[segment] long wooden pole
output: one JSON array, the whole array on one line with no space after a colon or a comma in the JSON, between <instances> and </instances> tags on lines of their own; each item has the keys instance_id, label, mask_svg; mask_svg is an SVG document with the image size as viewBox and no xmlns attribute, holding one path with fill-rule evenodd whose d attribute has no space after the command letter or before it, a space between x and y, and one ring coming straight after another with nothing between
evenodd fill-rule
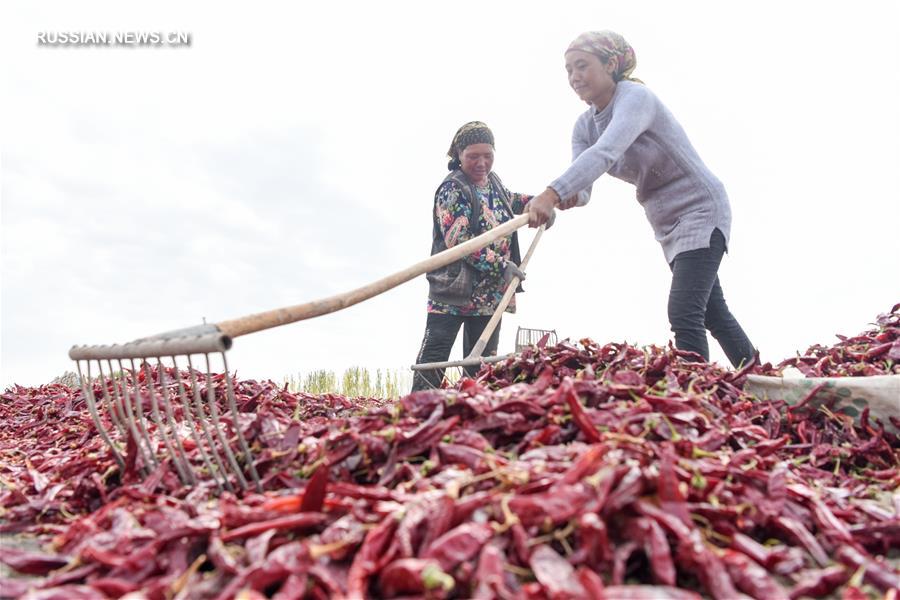
<instances>
[{"instance_id":1,"label":"long wooden pole","mask_svg":"<svg viewBox=\"0 0 900 600\"><path fill-rule=\"evenodd\" d=\"M519 216L468 241L443 251L400 271L354 290L333 296L297 305L272 310L221 322L216 324L222 333L232 338L323 315L343 309L378 295L418 276L449 264L479 250L501 237L508 235L528 223L528 213Z\"/></svg>"},{"instance_id":2,"label":"long wooden pole","mask_svg":"<svg viewBox=\"0 0 900 600\"><path fill-rule=\"evenodd\" d=\"M485 327L480 337L470 352L466 359L471 359L480 358L489 340L516 291L520 282L519 277L513 277L510 282L501 300L491 318ZM543 233L545 226L541 226L536 233L519 267L524 271Z\"/></svg>"}]
</instances>

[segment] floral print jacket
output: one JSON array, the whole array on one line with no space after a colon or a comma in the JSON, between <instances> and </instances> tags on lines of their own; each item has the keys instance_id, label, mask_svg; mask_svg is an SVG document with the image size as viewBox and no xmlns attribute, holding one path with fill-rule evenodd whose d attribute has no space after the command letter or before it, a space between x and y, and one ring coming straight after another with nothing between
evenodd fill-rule
<instances>
[{"instance_id":1,"label":"floral print jacket","mask_svg":"<svg viewBox=\"0 0 900 600\"><path fill-rule=\"evenodd\" d=\"M485 316L493 314L505 291L503 274L507 261L510 257L511 236L505 236L477 252L463 258L478 274L470 303L465 306L456 306L429 299L427 312L466 316ZM448 249L473 237L469 223L473 212L457 182L448 181L438 189L435 205L436 215ZM475 186L476 193L482 204L480 231L487 231L513 218L493 184L489 182L484 186ZM514 214L521 214L532 196L519 193L513 193L504 187ZM515 312L515 296L508 305L507 312Z\"/></svg>"}]
</instances>

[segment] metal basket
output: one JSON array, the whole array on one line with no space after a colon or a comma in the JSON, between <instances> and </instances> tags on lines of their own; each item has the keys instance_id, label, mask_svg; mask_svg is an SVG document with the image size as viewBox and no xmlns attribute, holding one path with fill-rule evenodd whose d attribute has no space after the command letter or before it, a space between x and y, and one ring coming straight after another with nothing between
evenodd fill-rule
<instances>
[{"instance_id":1,"label":"metal basket","mask_svg":"<svg viewBox=\"0 0 900 600\"><path fill-rule=\"evenodd\" d=\"M536 345L546 336L545 345L555 345L558 341L558 337L555 330L547 330L518 327L517 331L515 351L517 353L521 352L524 348Z\"/></svg>"}]
</instances>

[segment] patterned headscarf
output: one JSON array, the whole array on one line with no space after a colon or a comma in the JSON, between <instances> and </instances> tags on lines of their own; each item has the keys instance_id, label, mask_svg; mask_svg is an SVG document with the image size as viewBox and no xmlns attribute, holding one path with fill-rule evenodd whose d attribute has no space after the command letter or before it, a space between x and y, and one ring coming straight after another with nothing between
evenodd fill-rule
<instances>
[{"instance_id":1,"label":"patterned headscarf","mask_svg":"<svg viewBox=\"0 0 900 600\"><path fill-rule=\"evenodd\" d=\"M455 170L460 168L459 155L467 146L479 143L486 143L494 146L494 138L492 132L485 123L478 121L472 121L461 126L455 134L447 154L450 160L448 164L448 170Z\"/></svg>"},{"instance_id":2,"label":"patterned headscarf","mask_svg":"<svg viewBox=\"0 0 900 600\"><path fill-rule=\"evenodd\" d=\"M597 56L605 63L612 57L617 58L617 68L613 76L615 81L627 80L642 83L642 80L630 77L636 66L636 57L633 49L620 34L607 30L581 33L569 46L565 52L576 50L593 54Z\"/></svg>"}]
</instances>

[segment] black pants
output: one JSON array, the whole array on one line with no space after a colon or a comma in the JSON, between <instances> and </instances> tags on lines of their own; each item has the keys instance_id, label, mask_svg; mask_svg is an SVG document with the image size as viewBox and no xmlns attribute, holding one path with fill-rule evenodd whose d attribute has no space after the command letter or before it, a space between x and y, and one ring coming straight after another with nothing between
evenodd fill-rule
<instances>
[{"instance_id":1,"label":"black pants","mask_svg":"<svg viewBox=\"0 0 900 600\"><path fill-rule=\"evenodd\" d=\"M709 351L706 333L707 328L719 343L731 363L735 367L750 360L754 355L754 348L745 332L727 307L717 273L725 248L725 238L721 231L715 229L711 235L710 247L693 250L678 254L670 265L673 275L668 302L668 315L677 348L695 352L708 361Z\"/></svg>"},{"instance_id":2,"label":"black pants","mask_svg":"<svg viewBox=\"0 0 900 600\"><path fill-rule=\"evenodd\" d=\"M454 343L461 325L464 329L463 350L464 357L468 355L481 335L491 316L458 316L428 312L425 333L416 364L448 361ZM416 391L439 387L444 376L445 368L425 371L415 371L412 391ZM499 339L500 323L498 323L483 352L483 356L492 356L496 354ZM477 373L478 367L466 367L466 375L473 376Z\"/></svg>"}]
</instances>

